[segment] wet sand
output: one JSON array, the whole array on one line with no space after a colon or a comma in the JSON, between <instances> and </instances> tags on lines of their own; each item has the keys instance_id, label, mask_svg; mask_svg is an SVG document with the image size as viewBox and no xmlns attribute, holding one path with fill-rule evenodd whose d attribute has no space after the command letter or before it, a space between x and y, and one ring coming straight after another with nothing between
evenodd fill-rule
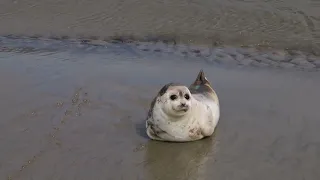
<instances>
[{"instance_id":1,"label":"wet sand","mask_svg":"<svg viewBox=\"0 0 320 180\"><path fill-rule=\"evenodd\" d=\"M320 76L318 71L320 67L319 49L320 25L319 2L313 0L253 1L230 0L226 1L129 1L47 1L5 0L0 3L0 179L14 180L117 179L173 180L180 179L258 180L281 179L299 180L303 179L316 180L320 179L320 137L319 128ZM221 119L213 137L192 143L168 143L151 141L145 136L144 122L149 105L153 97L164 84L173 81L189 84L193 81L202 67L219 95L221 106Z\"/></svg>"},{"instance_id":2,"label":"wet sand","mask_svg":"<svg viewBox=\"0 0 320 180\"><path fill-rule=\"evenodd\" d=\"M222 179L252 180L287 179L293 180L310 179L319 179L320 175L318 168L320 164L319 104L320 80L319 72L308 72L286 69L261 69L246 67L229 67L200 61L195 57L186 58L175 54L158 53L128 49L125 44L116 44L100 49L88 46L86 50L57 45L55 50L21 51L0 51L0 107L1 111L0 132L0 179L24 180L57 179L97 179L163 179L167 180L180 179ZM203 68L216 90L221 102L221 120L213 137L192 143L169 143L150 141L144 134L144 120L151 100L163 84L173 81L189 84L194 80L200 68Z\"/></svg>"},{"instance_id":3,"label":"wet sand","mask_svg":"<svg viewBox=\"0 0 320 180\"><path fill-rule=\"evenodd\" d=\"M17 35L67 37L88 37L104 39L114 36L132 36L139 39L173 39L185 43L212 45L253 46L261 46L274 47L280 49L291 48L320 53L320 26L319 1L313 0L265 0L252 1L248 0L230 0L226 1L220 0L188 1L184 0L166 0L162 1L128 0L124 1L112 0L105 1L101 0L86 1L80 0L55 1L43 0L39 1L33 0L2 0L0 4L0 35L12 34Z\"/></svg>"}]
</instances>

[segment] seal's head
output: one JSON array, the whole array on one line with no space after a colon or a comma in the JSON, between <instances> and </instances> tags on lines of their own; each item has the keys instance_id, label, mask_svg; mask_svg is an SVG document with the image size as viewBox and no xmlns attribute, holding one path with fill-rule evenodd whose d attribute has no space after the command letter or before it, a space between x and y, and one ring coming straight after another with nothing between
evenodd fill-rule
<instances>
[{"instance_id":1,"label":"seal's head","mask_svg":"<svg viewBox=\"0 0 320 180\"><path fill-rule=\"evenodd\" d=\"M158 95L158 99L157 101L158 105L167 115L172 116L182 116L188 113L191 107L191 94L188 88L185 86L178 84L170 83L166 85L165 85L160 91Z\"/></svg>"}]
</instances>

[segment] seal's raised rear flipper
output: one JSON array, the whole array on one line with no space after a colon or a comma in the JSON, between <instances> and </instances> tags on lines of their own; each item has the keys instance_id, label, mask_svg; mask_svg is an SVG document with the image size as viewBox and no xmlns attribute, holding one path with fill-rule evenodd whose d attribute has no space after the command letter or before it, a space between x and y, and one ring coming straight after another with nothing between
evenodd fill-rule
<instances>
[{"instance_id":1,"label":"seal's raised rear flipper","mask_svg":"<svg viewBox=\"0 0 320 180\"><path fill-rule=\"evenodd\" d=\"M191 84L189 88L192 94L193 93L202 93L206 92L211 93L213 90L210 83L205 76L205 75L202 69L201 69L195 81Z\"/></svg>"},{"instance_id":2,"label":"seal's raised rear flipper","mask_svg":"<svg viewBox=\"0 0 320 180\"><path fill-rule=\"evenodd\" d=\"M209 85L210 87L210 83L205 76L205 75L202 69L201 68L200 72L199 72L197 77L195 81L192 85L196 86L199 85Z\"/></svg>"},{"instance_id":3,"label":"seal's raised rear flipper","mask_svg":"<svg viewBox=\"0 0 320 180\"><path fill-rule=\"evenodd\" d=\"M189 89L192 94L201 94L208 95L212 98L216 100L217 100L217 96L215 92L211 86L210 82L207 79L202 69L201 69L196 79L189 87Z\"/></svg>"}]
</instances>

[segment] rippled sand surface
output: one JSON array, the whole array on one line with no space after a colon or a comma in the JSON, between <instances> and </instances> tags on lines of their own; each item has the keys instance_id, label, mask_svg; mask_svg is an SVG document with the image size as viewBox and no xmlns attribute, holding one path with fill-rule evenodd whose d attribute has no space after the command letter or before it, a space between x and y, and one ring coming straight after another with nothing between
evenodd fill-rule
<instances>
[{"instance_id":1,"label":"rippled sand surface","mask_svg":"<svg viewBox=\"0 0 320 180\"><path fill-rule=\"evenodd\" d=\"M205 0L201 1L187 0L164 0L160 1L132 0L119 1L115 0L93 0L89 1L79 0L54 1L44 0L2 0L0 4L0 34L5 35L9 34L36 35L47 36L51 34L65 36L93 36L104 38L115 36L131 35L138 38L148 36L164 36L174 38L182 42L208 44L225 44L238 46L242 45L269 46L280 48L295 48L318 52L320 44L320 2L316 0L259 0L255 1L249 0Z\"/></svg>"},{"instance_id":2,"label":"rippled sand surface","mask_svg":"<svg viewBox=\"0 0 320 180\"><path fill-rule=\"evenodd\" d=\"M129 50L122 45L116 45L98 51L89 47L79 50L63 46L54 50L31 51L27 52L0 51L0 64L0 179L25 180L61 179L94 180L117 179L173 180L180 179L222 179L252 180L287 179L294 180L309 179L316 180L320 178L319 168L320 164L319 104L320 80L319 72L308 72L285 70L272 70L244 68L228 68L198 61L193 57L186 58L172 54L141 52ZM144 120L152 98L163 85L171 81L188 84L192 82L202 67L219 95L221 106L221 120L213 137L192 143L168 143L151 141L145 136Z\"/></svg>"}]
</instances>

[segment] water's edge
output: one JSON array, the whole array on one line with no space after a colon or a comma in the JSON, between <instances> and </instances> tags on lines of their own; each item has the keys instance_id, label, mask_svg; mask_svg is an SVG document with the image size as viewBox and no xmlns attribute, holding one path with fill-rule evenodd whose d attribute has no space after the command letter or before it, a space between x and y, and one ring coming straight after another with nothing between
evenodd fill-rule
<instances>
[{"instance_id":1,"label":"water's edge","mask_svg":"<svg viewBox=\"0 0 320 180\"><path fill-rule=\"evenodd\" d=\"M59 37L52 37L46 38L38 36L0 36L0 52L11 52L26 53L46 51L62 51L66 48L79 51L93 52L102 52L111 48L122 48L139 53L170 54L174 54L188 58L191 57L208 62L210 64L217 64L229 66L240 66L265 68L292 69L308 71L318 71L320 68L320 56L316 56L314 53L295 50L280 50L268 48L246 47L235 47L214 45L208 46L181 44L177 43L174 39L164 38L141 40L139 41L129 37L114 37L109 39L101 40L93 37L89 38L76 39L72 39L63 36Z\"/></svg>"}]
</instances>

